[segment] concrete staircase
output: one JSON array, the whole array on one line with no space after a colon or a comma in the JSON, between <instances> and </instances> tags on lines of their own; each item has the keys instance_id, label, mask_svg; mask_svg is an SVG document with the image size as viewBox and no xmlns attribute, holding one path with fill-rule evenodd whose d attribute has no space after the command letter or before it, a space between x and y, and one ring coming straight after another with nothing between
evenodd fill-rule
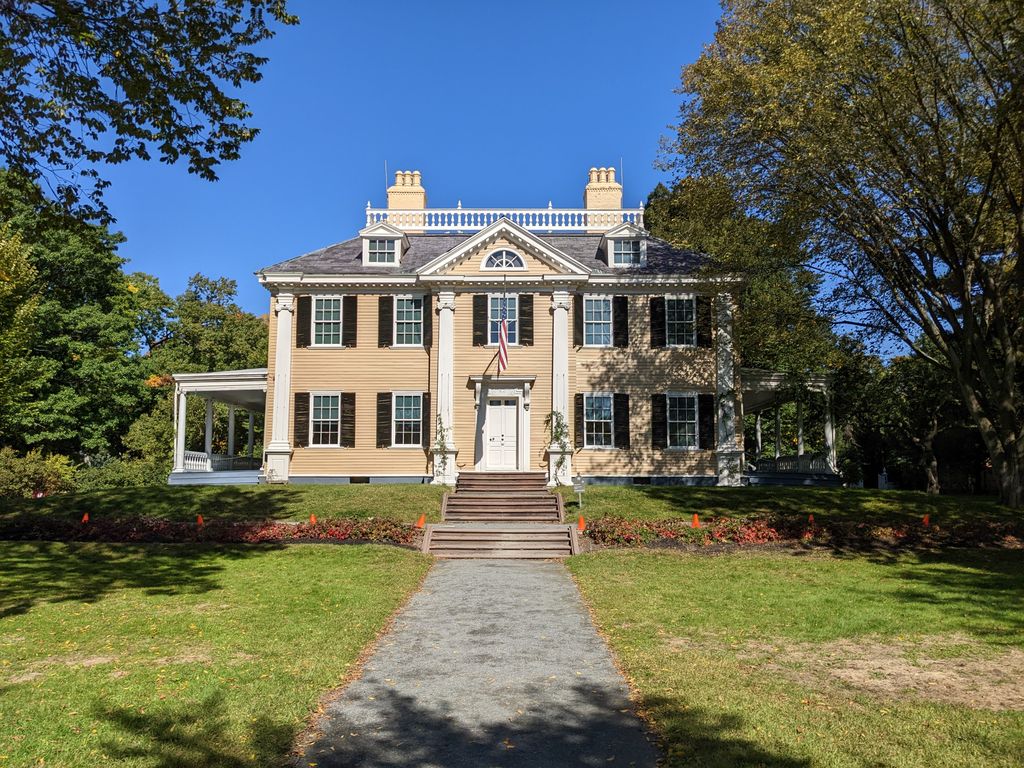
<instances>
[{"instance_id":1,"label":"concrete staircase","mask_svg":"<svg viewBox=\"0 0 1024 768\"><path fill-rule=\"evenodd\" d=\"M550 493L546 486L546 475L542 472L510 473L462 472L458 479L455 492L445 495L442 504L442 524L426 526L422 550L443 558L545 559L566 557L579 551L577 535L574 526L562 524L564 513L561 495Z\"/></svg>"}]
</instances>

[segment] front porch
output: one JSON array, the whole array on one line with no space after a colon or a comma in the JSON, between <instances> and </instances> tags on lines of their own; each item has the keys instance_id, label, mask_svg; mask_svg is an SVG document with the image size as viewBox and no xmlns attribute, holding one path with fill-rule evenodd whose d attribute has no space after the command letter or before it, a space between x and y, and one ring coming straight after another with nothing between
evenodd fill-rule
<instances>
[{"instance_id":1,"label":"front porch","mask_svg":"<svg viewBox=\"0 0 1024 768\"><path fill-rule=\"evenodd\" d=\"M808 377L798 382L784 374L755 369L743 369L741 373L744 416L753 415L753 440L745 440L747 458L744 475L746 483L752 485L802 485L839 486L841 482L837 469L834 420L829 378L824 376ZM789 444L784 446L782 411L786 405L792 405L793 419ZM820 433L805 433L807 412L813 413L813 421L820 424ZM764 439L766 416L772 427L770 445Z\"/></svg>"},{"instance_id":2,"label":"front porch","mask_svg":"<svg viewBox=\"0 0 1024 768\"><path fill-rule=\"evenodd\" d=\"M256 416L265 413L267 368L230 371L173 374L175 387L174 404L174 462L167 484L182 485L256 484L261 481L263 458L255 455ZM202 450L188 450L188 395L198 395L205 402L205 414ZM227 427L222 454L214 451L214 403L227 405ZM240 410L246 419L245 444L241 451L237 450L237 422Z\"/></svg>"}]
</instances>

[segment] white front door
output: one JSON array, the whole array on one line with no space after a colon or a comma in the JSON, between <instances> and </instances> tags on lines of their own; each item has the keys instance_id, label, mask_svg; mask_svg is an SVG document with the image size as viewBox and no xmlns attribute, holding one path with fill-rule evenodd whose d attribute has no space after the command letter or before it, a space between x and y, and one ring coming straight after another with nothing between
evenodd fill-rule
<instances>
[{"instance_id":1,"label":"white front door","mask_svg":"<svg viewBox=\"0 0 1024 768\"><path fill-rule=\"evenodd\" d=\"M485 461L487 470L518 470L518 400L513 398L495 398L487 400Z\"/></svg>"}]
</instances>

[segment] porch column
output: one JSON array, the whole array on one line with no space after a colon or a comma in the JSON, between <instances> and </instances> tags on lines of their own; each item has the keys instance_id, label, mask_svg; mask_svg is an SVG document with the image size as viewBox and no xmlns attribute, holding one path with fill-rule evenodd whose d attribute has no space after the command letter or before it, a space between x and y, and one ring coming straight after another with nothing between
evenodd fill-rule
<instances>
[{"instance_id":1,"label":"porch column","mask_svg":"<svg viewBox=\"0 0 1024 768\"><path fill-rule=\"evenodd\" d=\"M825 399L824 432L825 447L826 457L829 465L833 472L837 471L837 456L835 442L835 431L831 396L826 392Z\"/></svg>"},{"instance_id":2,"label":"porch column","mask_svg":"<svg viewBox=\"0 0 1024 768\"><path fill-rule=\"evenodd\" d=\"M733 300L731 295L723 292L715 296L714 304L716 319L715 345L716 351L716 398L717 402L716 435L716 468L719 485L737 486L742 483L742 451L738 445L736 425L737 417L737 405L735 359L733 327Z\"/></svg>"},{"instance_id":3,"label":"porch column","mask_svg":"<svg viewBox=\"0 0 1024 768\"><path fill-rule=\"evenodd\" d=\"M213 413L213 402L212 398L206 398L205 425L204 450L208 457L212 456Z\"/></svg>"},{"instance_id":4,"label":"porch column","mask_svg":"<svg viewBox=\"0 0 1024 768\"><path fill-rule=\"evenodd\" d=\"M800 458L804 455L804 434L803 411L803 402L799 399L796 404L797 414L797 453Z\"/></svg>"},{"instance_id":5,"label":"porch column","mask_svg":"<svg viewBox=\"0 0 1024 768\"><path fill-rule=\"evenodd\" d=\"M548 475L548 486L571 483L572 473L572 447L570 438L569 403L569 334L568 316L571 306L571 296L567 290L553 291L551 308L553 320L552 356L552 432L559 421L563 435L557 441L553 440L548 447L549 466Z\"/></svg>"},{"instance_id":6,"label":"porch column","mask_svg":"<svg viewBox=\"0 0 1024 768\"><path fill-rule=\"evenodd\" d=\"M180 385L176 385L174 399L174 441L173 472L184 472L184 459L187 427L186 418L187 411L186 406L186 393L182 390Z\"/></svg>"},{"instance_id":7,"label":"porch column","mask_svg":"<svg viewBox=\"0 0 1024 768\"><path fill-rule=\"evenodd\" d=\"M780 411L780 405L776 402L774 413L774 457L776 460L780 458L781 452L781 434Z\"/></svg>"},{"instance_id":8,"label":"porch column","mask_svg":"<svg viewBox=\"0 0 1024 768\"><path fill-rule=\"evenodd\" d=\"M250 460L253 458L254 448L254 413L249 410L248 417L247 448L247 454Z\"/></svg>"},{"instance_id":9,"label":"porch column","mask_svg":"<svg viewBox=\"0 0 1024 768\"><path fill-rule=\"evenodd\" d=\"M267 464L266 474L268 482L283 483L288 481L291 450L289 435L290 411L291 350L294 343L293 334L293 317L295 309L295 298L293 294L282 293L277 295L274 308L276 319L273 404L273 413L271 427L271 439L266 448Z\"/></svg>"},{"instance_id":10,"label":"porch column","mask_svg":"<svg viewBox=\"0 0 1024 768\"><path fill-rule=\"evenodd\" d=\"M759 411L755 416L755 437L756 457L760 458L763 446L762 433L762 417Z\"/></svg>"},{"instance_id":11,"label":"porch column","mask_svg":"<svg viewBox=\"0 0 1024 768\"><path fill-rule=\"evenodd\" d=\"M228 456L234 456L235 452L235 407L229 404L228 409L228 428L227 451Z\"/></svg>"},{"instance_id":12,"label":"porch column","mask_svg":"<svg viewBox=\"0 0 1024 768\"><path fill-rule=\"evenodd\" d=\"M434 483L451 485L456 482L458 474L456 462L457 454L453 431L454 395L454 327L455 293L449 289L438 293L437 309L438 313L437 334L437 378L438 398L437 409L439 428L443 433L443 448L433 450L433 463Z\"/></svg>"}]
</instances>

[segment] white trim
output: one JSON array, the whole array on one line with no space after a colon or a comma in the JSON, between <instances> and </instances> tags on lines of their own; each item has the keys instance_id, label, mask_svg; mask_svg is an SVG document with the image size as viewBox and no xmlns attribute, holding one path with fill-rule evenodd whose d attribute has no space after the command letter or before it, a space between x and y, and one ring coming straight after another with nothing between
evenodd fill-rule
<instances>
[{"instance_id":1,"label":"white trim","mask_svg":"<svg viewBox=\"0 0 1024 768\"><path fill-rule=\"evenodd\" d=\"M614 450L619 448L615 443L615 392L583 392L583 444L582 448L588 450ZM587 429L586 406L588 397L608 397L611 402L611 420L610 418L611 429L610 433L611 439L611 445L589 445L587 438Z\"/></svg>"},{"instance_id":2,"label":"white trim","mask_svg":"<svg viewBox=\"0 0 1024 768\"><path fill-rule=\"evenodd\" d=\"M341 399L342 391L311 391L307 393L309 397L308 443L307 448L341 448L340 440L341 432ZM313 398L316 396L329 396L338 398L338 417L337 421L338 429L338 441L335 443L313 443L313 417L314 409Z\"/></svg>"},{"instance_id":3,"label":"white trim","mask_svg":"<svg viewBox=\"0 0 1024 768\"><path fill-rule=\"evenodd\" d=\"M396 294L392 296L392 315L393 319L392 328L392 341L391 348L406 349L421 349L425 348L424 337L425 333L425 317L426 307L425 294L419 293L409 293L407 294ZM420 343L416 344L404 343L401 344L397 343L397 300L402 299L415 299L417 298L421 299Z\"/></svg>"},{"instance_id":4,"label":"white trim","mask_svg":"<svg viewBox=\"0 0 1024 768\"><path fill-rule=\"evenodd\" d=\"M423 450L423 435L422 431L423 415L423 390L416 391L392 391L391 410L391 443L390 448L395 449L412 449ZM396 399L397 396L417 396L420 400L420 418L418 422L421 434L419 443L415 444L396 444ZM412 421L408 419L403 419L403 422Z\"/></svg>"},{"instance_id":5,"label":"white trim","mask_svg":"<svg viewBox=\"0 0 1024 768\"><path fill-rule=\"evenodd\" d=\"M529 408L530 392L535 377L521 377L505 379L492 379L488 377L470 377L476 381L477 399L477 417L474 471L487 471L486 447L487 407L489 399L515 399L517 403L517 466L514 472L530 471L530 412Z\"/></svg>"},{"instance_id":6,"label":"white trim","mask_svg":"<svg viewBox=\"0 0 1024 768\"><path fill-rule=\"evenodd\" d=\"M491 320L490 316L491 302L491 298L505 298L514 297L516 301L516 342L509 342L509 347L520 347L520 308L519 293L506 293L490 292L486 294L488 298L487 309L487 342L485 348L497 349L501 344L490 342L490 326Z\"/></svg>"},{"instance_id":7,"label":"white trim","mask_svg":"<svg viewBox=\"0 0 1024 768\"><path fill-rule=\"evenodd\" d=\"M586 293L582 295L583 327L583 348L603 349L614 348L615 335L614 320L614 296L610 294L602 294ZM609 304L609 336L610 340L608 344L601 344L587 343L586 339L587 337L586 328L587 324L586 317L586 304L587 300L607 300Z\"/></svg>"},{"instance_id":8,"label":"white trim","mask_svg":"<svg viewBox=\"0 0 1024 768\"><path fill-rule=\"evenodd\" d=\"M618 236L614 237L606 237L606 242L605 249L607 266L612 269L626 269L647 265L647 241L642 235L630 235L622 237ZM615 244L624 242L638 242L640 245L639 262L635 263L617 263L615 260Z\"/></svg>"},{"instance_id":9,"label":"white trim","mask_svg":"<svg viewBox=\"0 0 1024 768\"><path fill-rule=\"evenodd\" d=\"M482 258L479 267L480 271L490 271L499 272L512 271L519 272L528 270L525 260L522 255L513 249L503 247L492 250L486 252ZM491 257L499 253L512 253L520 262L522 266L516 267L509 267L505 266L499 267L489 267L487 264Z\"/></svg>"},{"instance_id":10,"label":"white trim","mask_svg":"<svg viewBox=\"0 0 1024 768\"><path fill-rule=\"evenodd\" d=\"M328 349L336 349L344 347L343 341L344 327L344 300L345 296L341 294L325 294L323 295L311 295L310 320L310 341L309 348ZM337 299L339 302L339 322L338 320L339 331L338 335L339 341L337 344L316 343L316 301L325 299Z\"/></svg>"},{"instance_id":11,"label":"white trim","mask_svg":"<svg viewBox=\"0 0 1024 768\"><path fill-rule=\"evenodd\" d=\"M672 390L664 393L666 400L665 405L666 427L666 451L683 452L689 452L702 450L700 446L700 404L699 395L702 394L695 391L684 391ZM692 397L694 401L694 412L695 416L694 427L695 444L692 446L672 446L670 443L671 438L668 397ZM651 427L653 433L653 423Z\"/></svg>"},{"instance_id":12,"label":"white trim","mask_svg":"<svg viewBox=\"0 0 1024 768\"><path fill-rule=\"evenodd\" d=\"M666 348L675 349L691 349L697 347L697 298L698 294L694 293L676 293L672 294L667 294L663 297L666 303L665 310L665 321L664 328ZM670 300L689 300L693 301L693 344L674 344L669 342L668 327L668 311L667 302Z\"/></svg>"}]
</instances>

